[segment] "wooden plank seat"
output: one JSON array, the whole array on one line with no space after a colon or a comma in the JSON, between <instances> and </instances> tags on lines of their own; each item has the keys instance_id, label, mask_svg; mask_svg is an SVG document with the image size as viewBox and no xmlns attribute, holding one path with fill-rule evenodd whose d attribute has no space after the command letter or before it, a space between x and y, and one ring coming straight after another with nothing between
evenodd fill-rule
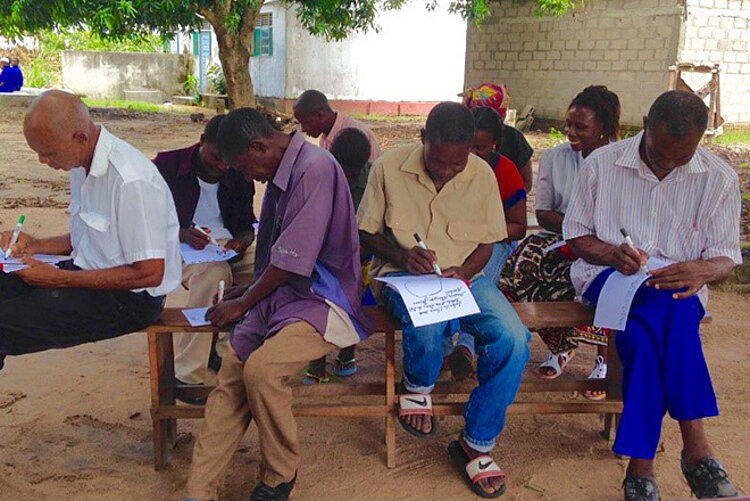
<instances>
[{"instance_id":1,"label":"wooden plank seat","mask_svg":"<svg viewBox=\"0 0 750 501\"><path fill-rule=\"evenodd\" d=\"M391 468L396 466L396 433L397 417L395 343L400 324L385 311L377 307L366 307L367 312L374 321L376 332L385 334L384 375L381 381L333 383L307 386L299 384L293 387L295 398L294 415L302 417L385 417L386 465ZM205 396L214 388L209 386L202 387L175 385L172 337L173 332L216 332L214 326L191 328L179 309L169 308L164 310L159 321L147 329L151 377L151 412L153 423L154 465L157 470L167 465L167 448L176 442L176 419L203 418L204 406L177 405L175 401L177 396ZM517 401L509 407L508 414L545 414L588 413L605 414L604 437L609 439L615 422L622 410L621 391L622 370L612 339L608 349L608 378L599 381L565 377L552 380L544 380L533 376L524 378L520 390L522 394L595 390L607 391L607 398L601 401L577 400L555 401L549 399L534 401ZM594 312L576 302L546 303L517 303L513 304L522 322L532 331L549 327L567 327L591 325ZM434 411L437 416L460 415L476 382L471 380L462 382L439 381L433 393ZM329 398L323 403L304 403L310 397L328 397L332 396L367 397L364 403L335 404Z\"/></svg>"}]
</instances>

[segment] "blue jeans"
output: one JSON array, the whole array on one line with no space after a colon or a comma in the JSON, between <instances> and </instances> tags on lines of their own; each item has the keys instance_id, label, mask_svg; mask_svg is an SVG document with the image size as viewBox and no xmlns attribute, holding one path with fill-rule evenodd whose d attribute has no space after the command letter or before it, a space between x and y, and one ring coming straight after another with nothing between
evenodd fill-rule
<instances>
[{"instance_id":1,"label":"blue jeans","mask_svg":"<svg viewBox=\"0 0 750 501\"><path fill-rule=\"evenodd\" d=\"M498 242L493 245L493 252L488 262L483 270L483 274L487 277L491 284L498 286L502 271L509 257L518 246L518 241L510 242ZM474 337L456 328L454 330L459 332L454 347L453 336L446 338L443 347L443 352L444 356L449 356L453 351L455 346L465 346L473 356L475 353Z\"/></svg>"},{"instance_id":2,"label":"blue jeans","mask_svg":"<svg viewBox=\"0 0 750 501\"><path fill-rule=\"evenodd\" d=\"M672 298L673 291L655 289L644 284L636 292L624 331L617 331L616 345L623 367L623 397L624 407L613 449L617 453L634 458L653 459L659 443L663 418L666 412L679 421L699 419L718 415L717 402L702 349L699 328L704 310L697 296L681 299ZM597 302L604 283L613 270L611 268L602 272L585 291L584 298L593 303Z\"/></svg>"},{"instance_id":3,"label":"blue jeans","mask_svg":"<svg viewBox=\"0 0 750 501\"><path fill-rule=\"evenodd\" d=\"M530 333L521 322L515 311L499 289L483 275L471 280L470 288L481 312L458 319L460 330L474 336L478 355L477 374L479 386L473 390L464 411L465 423L464 438L471 447L480 452L488 452L494 447L495 439L503 430L506 419L506 409L513 401L519 388L524 367L529 358ZM444 339L452 335L451 322L442 322L417 328L412 323L407 310L399 294L389 288L384 288L380 296L402 324L404 360L404 385L407 391L426 394L431 392L440 373L443 359L442 345Z\"/></svg>"}]
</instances>

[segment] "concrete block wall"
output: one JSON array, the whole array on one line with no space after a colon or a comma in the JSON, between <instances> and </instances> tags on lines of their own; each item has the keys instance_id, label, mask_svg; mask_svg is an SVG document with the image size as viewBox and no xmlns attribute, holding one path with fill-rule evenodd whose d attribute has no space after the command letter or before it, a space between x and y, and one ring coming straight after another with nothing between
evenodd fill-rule
<instances>
[{"instance_id":1,"label":"concrete block wall","mask_svg":"<svg viewBox=\"0 0 750 501\"><path fill-rule=\"evenodd\" d=\"M684 9L682 0L598 0L584 3L586 7L559 18L538 18L532 13L537 0L523 0L517 3L508 1L493 4L494 14L478 28L470 25L467 35L465 82L468 87L486 81L505 83L509 86L512 106L520 110L527 104L535 105L538 118L561 119L571 99L587 85L604 84L619 95L622 105L622 123L635 125L640 124L652 101L668 87L668 66L676 61L681 35L681 26Z\"/></svg>"},{"instance_id":2,"label":"concrete block wall","mask_svg":"<svg viewBox=\"0 0 750 501\"><path fill-rule=\"evenodd\" d=\"M681 62L712 65L718 63L720 67L721 97L722 115L728 123L750 123L750 0L686 0L686 14L678 57ZM694 75L686 74L685 81L694 88L698 88L708 81L708 75Z\"/></svg>"},{"instance_id":3,"label":"concrete block wall","mask_svg":"<svg viewBox=\"0 0 750 501\"><path fill-rule=\"evenodd\" d=\"M61 56L63 86L85 96L106 99L121 99L125 97L124 90L155 90L161 92L163 101L176 94L182 94L182 88L190 67L189 56L174 54L82 51L62 51Z\"/></svg>"}]
</instances>

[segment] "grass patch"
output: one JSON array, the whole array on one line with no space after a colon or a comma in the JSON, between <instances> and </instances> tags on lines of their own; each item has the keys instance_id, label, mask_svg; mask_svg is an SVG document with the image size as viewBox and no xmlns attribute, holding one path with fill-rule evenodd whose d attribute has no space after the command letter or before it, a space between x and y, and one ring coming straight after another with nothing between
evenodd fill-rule
<instances>
[{"instance_id":1,"label":"grass patch","mask_svg":"<svg viewBox=\"0 0 750 501\"><path fill-rule=\"evenodd\" d=\"M718 136L714 139L715 144L724 145L739 145L750 146L750 131L744 130L734 130L732 131L727 131L722 134Z\"/></svg>"},{"instance_id":2,"label":"grass patch","mask_svg":"<svg viewBox=\"0 0 750 501\"><path fill-rule=\"evenodd\" d=\"M195 106L173 105L166 105L156 104L133 100L115 99L101 99L84 97L82 100L89 108L112 108L136 111L155 113L189 114L202 112L211 116L215 115L215 110Z\"/></svg>"}]
</instances>

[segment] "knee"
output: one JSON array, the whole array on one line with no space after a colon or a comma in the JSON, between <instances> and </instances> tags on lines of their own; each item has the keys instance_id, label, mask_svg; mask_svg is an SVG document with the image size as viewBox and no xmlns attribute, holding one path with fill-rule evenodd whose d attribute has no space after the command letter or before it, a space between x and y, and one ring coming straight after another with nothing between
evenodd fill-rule
<instances>
[{"instance_id":1,"label":"knee","mask_svg":"<svg viewBox=\"0 0 750 501\"><path fill-rule=\"evenodd\" d=\"M217 283L221 280L224 280L227 287L231 286L232 274L230 265L226 262L212 262L210 263L201 263L202 269L192 275L190 280L191 284L198 280L201 281L207 281Z\"/></svg>"},{"instance_id":2,"label":"knee","mask_svg":"<svg viewBox=\"0 0 750 501\"><path fill-rule=\"evenodd\" d=\"M268 374L267 375L265 364L256 357L251 354L251 355L243 366L243 378L247 387L250 388L256 388L264 383Z\"/></svg>"}]
</instances>

